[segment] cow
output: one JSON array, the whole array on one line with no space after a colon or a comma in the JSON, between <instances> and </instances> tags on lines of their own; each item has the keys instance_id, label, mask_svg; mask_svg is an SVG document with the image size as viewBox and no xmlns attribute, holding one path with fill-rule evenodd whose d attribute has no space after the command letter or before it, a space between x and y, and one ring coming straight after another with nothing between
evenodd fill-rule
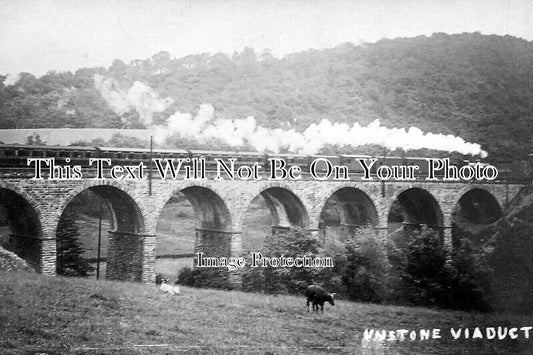
<instances>
[{"instance_id":1,"label":"cow","mask_svg":"<svg viewBox=\"0 0 533 355\"><path fill-rule=\"evenodd\" d=\"M334 300L335 293L328 293L321 287L317 285L311 285L306 288L307 306L307 312L309 312L309 303L311 302L314 311L318 312L318 307L321 306L321 311L323 314L324 302L329 302L333 306L335 305Z\"/></svg>"}]
</instances>

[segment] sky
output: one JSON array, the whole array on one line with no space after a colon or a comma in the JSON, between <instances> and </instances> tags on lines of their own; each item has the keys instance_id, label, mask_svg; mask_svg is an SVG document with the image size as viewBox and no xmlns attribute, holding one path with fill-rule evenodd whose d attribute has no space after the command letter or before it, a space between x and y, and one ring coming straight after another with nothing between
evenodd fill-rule
<instances>
[{"instance_id":1,"label":"sky","mask_svg":"<svg viewBox=\"0 0 533 355\"><path fill-rule=\"evenodd\" d=\"M230 54L250 46L258 53L267 49L277 57L312 48L317 49L330 48L342 43L373 43L383 38L412 37L440 32L448 33L479 32L486 34L510 35L533 40L533 0L449 0L445 1L413 0L338 0L334 1L302 0L253 0L196 0L192 1L174 0L64 0L0 0L0 12L3 16L0 22L0 74L16 74L24 71L39 76L51 70L60 71L74 71L80 67L110 66L114 59L120 59L127 63L135 59L146 59L163 50L167 51L176 58L191 54L220 52Z\"/></svg>"}]
</instances>

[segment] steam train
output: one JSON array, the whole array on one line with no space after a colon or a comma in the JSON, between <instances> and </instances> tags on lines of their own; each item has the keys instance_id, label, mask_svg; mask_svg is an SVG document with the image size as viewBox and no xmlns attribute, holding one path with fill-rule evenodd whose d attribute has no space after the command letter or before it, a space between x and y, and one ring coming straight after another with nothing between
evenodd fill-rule
<instances>
[{"instance_id":1,"label":"steam train","mask_svg":"<svg viewBox=\"0 0 533 355\"><path fill-rule=\"evenodd\" d=\"M65 163L87 167L91 158L104 158L111 159L113 164L129 165L142 163L148 166L152 158L166 159L183 158L181 159L204 158L207 172L215 170L217 165L216 158L220 159L229 164L229 159L235 159L235 168L245 165L259 164L261 171L269 173L270 159L282 159L289 166L299 166L303 174L308 173L313 160L320 159L321 164L316 165L317 173L324 173L328 168L326 161L333 166L346 166L350 174L361 176L364 172L363 165L357 160L377 158L376 164L372 165L371 172L374 173L381 165L396 166L408 166L415 165L419 167L416 173L417 178L426 178L428 171L428 164L425 157L412 157L396 156L374 157L367 155L351 155L347 154L331 155L311 155L286 153L282 154L251 152L168 149L157 148L152 150L145 148L126 148L83 146L47 146L4 144L0 146L0 169L4 172L28 169L27 158L55 158L56 163ZM533 164L529 162L515 162L508 164L498 165L499 173L499 181L514 179L532 180L527 175L531 174ZM450 162L459 168L463 166L479 162L460 159L456 159Z\"/></svg>"}]
</instances>

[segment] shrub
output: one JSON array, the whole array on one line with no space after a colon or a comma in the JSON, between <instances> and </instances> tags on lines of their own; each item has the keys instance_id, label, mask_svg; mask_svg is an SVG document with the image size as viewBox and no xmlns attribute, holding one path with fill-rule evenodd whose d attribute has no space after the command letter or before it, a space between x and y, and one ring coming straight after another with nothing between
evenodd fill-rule
<instances>
[{"instance_id":1,"label":"shrub","mask_svg":"<svg viewBox=\"0 0 533 355\"><path fill-rule=\"evenodd\" d=\"M266 256L277 257L283 255L287 257L310 255L333 258L334 264L333 268L245 268L243 275L243 290L270 293L290 293L301 294L309 284L319 284L328 290L347 297L351 299L372 302L380 302L385 299L387 291L387 277L389 265L384 248L379 242L373 226L364 226L357 231L351 240L342 241L338 238L328 238L323 245L309 233L300 229L294 229L267 237L266 246L260 251Z\"/></svg>"},{"instance_id":2,"label":"shrub","mask_svg":"<svg viewBox=\"0 0 533 355\"><path fill-rule=\"evenodd\" d=\"M83 257L83 251L79 238L78 226L76 226L74 213L69 212L65 212L65 215L60 220L57 231L57 274L65 276L88 276L94 269Z\"/></svg>"},{"instance_id":3,"label":"shrub","mask_svg":"<svg viewBox=\"0 0 533 355\"><path fill-rule=\"evenodd\" d=\"M301 294L308 285L313 283L318 274L318 269L314 268L303 268L261 267L255 268L249 267L250 259L246 262L247 267L242 272L243 289L247 291L253 291L277 294L286 293ZM291 228L290 230L278 232L268 237L264 247L260 251L264 257L299 257L307 255L314 256L318 256L318 240L312 236L309 232L299 228Z\"/></svg>"},{"instance_id":4,"label":"shrub","mask_svg":"<svg viewBox=\"0 0 533 355\"><path fill-rule=\"evenodd\" d=\"M533 300L531 297L533 290L533 283L528 281L531 277L533 248L533 242L531 236L532 224L527 221L512 219L506 223L499 223L498 230L492 237L483 247L483 256L491 270L491 283L493 294L493 307L499 311L513 312L523 314L533 314Z\"/></svg>"},{"instance_id":5,"label":"shrub","mask_svg":"<svg viewBox=\"0 0 533 355\"><path fill-rule=\"evenodd\" d=\"M345 245L345 266L342 272L342 280L347 294L350 299L377 303L381 302L385 299L387 291L387 278L390 266L384 248L380 243L376 232L372 226L365 226L357 230L352 240L347 241Z\"/></svg>"},{"instance_id":6,"label":"shrub","mask_svg":"<svg viewBox=\"0 0 533 355\"><path fill-rule=\"evenodd\" d=\"M451 271L446 263L447 259L447 252L443 246L440 235L435 230L425 227L419 230L414 230L406 234L407 240L405 255L404 269L402 275L402 279L405 284L406 298L411 302L418 305L439 305L443 303L442 297L446 297L445 294Z\"/></svg>"},{"instance_id":7,"label":"shrub","mask_svg":"<svg viewBox=\"0 0 533 355\"><path fill-rule=\"evenodd\" d=\"M334 231L330 231L327 238L325 239L324 244L320 246L319 253L324 256L333 258L333 268L324 268L317 270L317 274L314 278L313 282L322 286L328 291L337 293L337 297L341 298L347 296L346 287L343 281L343 275L347 267L347 263L345 242L342 242L340 237L334 234Z\"/></svg>"},{"instance_id":8,"label":"shrub","mask_svg":"<svg viewBox=\"0 0 533 355\"><path fill-rule=\"evenodd\" d=\"M492 294L491 285L491 270L487 265L483 254L476 253L469 239L459 239L459 244L452 254L452 261L455 273L451 281L449 297L446 307L454 309L488 311L492 310L490 299Z\"/></svg>"},{"instance_id":9,"label":"shrub","mask_svg":"<svg viewBox=\"0 0 533 355\"><path fill-rule=\"evenodd\" d=\"M228 273L226 269L216 268L193 268L185 267L180 270L177 279L177 283L187 286L203 288L211 288L224 289L229 290L234 288L228 280Z\"/></svg>"},{"instance_id":10,"label":"shrub","mask_svg":"<svg viewBox=\"0 0 533 355\"><path fill-rule=\"evenodd\" d=\"M490 285L489 272L480 259L474 252L470 242L464 238L451 255L444 248L440 234L436 231L426 227L419 230L413 230L404 234L403 238L396 240L389 256L397 277L395 286L396 294L402 300L416 305L435 306L454 309L487 311L491 309L488 299L490 292Z\"/></svg>"}]
</instances>

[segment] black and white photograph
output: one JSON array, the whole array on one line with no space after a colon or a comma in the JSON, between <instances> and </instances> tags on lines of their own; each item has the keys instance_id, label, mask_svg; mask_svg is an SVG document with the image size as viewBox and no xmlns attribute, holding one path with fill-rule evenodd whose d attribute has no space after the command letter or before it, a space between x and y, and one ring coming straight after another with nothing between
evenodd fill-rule
<instances>
[{"instance_id":1,"label":"black and white photograph","mask_svg":"<svg viewBox=\"0 0 533 355\"><path fill-rule=\"evenodd\" d=\"M0 354L378 354L532 354L533 342L533 2L522 0L256 0L0 0L0 213Z\"/></svg>"}]
</instances>

